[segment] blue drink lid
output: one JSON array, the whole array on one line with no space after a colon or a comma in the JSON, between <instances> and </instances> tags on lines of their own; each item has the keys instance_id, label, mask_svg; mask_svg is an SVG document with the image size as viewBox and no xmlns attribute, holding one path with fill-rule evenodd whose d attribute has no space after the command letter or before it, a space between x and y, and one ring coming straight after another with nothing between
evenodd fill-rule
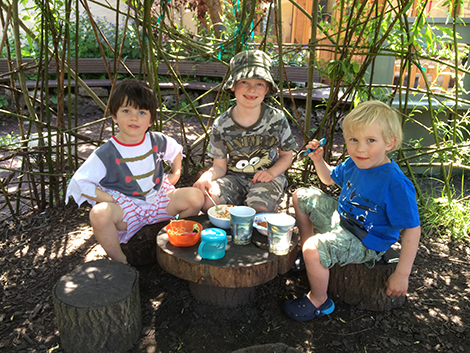
<instances>
[{"instance_id":1,"label":"blue drink lid","mask_svg":"<svg viewBox=\"0 0 470 353\"><path fill-rule=\"evenodd\" d=\"M226 232L222 229L216 228L208 228L203 230L202 229L201 236L202 238L207 241L217 241L225 239L227 236Z\"/></svg>"}]
</instances>

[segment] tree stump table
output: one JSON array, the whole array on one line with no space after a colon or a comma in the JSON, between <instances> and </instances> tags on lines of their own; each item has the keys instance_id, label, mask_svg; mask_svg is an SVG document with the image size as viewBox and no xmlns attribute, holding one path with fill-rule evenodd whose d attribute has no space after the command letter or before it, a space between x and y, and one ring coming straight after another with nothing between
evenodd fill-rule
<instances>
[{"instance_id":1,"label":"tree stump table","mask_svg":"<svg viewBox=\"0 0 470 353\"><path fill-rule=\"evenodd\" d=\"M237 245L229 240L224 258L217 260L202 259L198 254L198 244L186 248L173 246L169 242L164 227L157 236L157 260L161 267L166 271L180 278L188 281L191 294L198 302L229 308L247 304L254 299L255 286L265 283L273 279L279 274L283 274L290 270L296 259L298 248L298 237L294 235L288 254L281 257L268 252L267 237L260 234L254 229L251 243L246 245ZM204 229L215 228L205 215L186 218L199 222ZM228 237L231 237L231 231L226 229Z\"/></svg>"},{"instance_id":2,"label":"tree stump table","mask_svg":"<svg viewBox=\"0 0 470 353\"><path fill-rule=\"evenodd\" d=\"M54 309L62 346L66 353L114 353L125 352L131 348L140 335L142 324L138 277L138 272L133 268L127 265L113 261L104 259L83 264L68 274L61 277L53 289Z\"/></svg>"}]
</instances>

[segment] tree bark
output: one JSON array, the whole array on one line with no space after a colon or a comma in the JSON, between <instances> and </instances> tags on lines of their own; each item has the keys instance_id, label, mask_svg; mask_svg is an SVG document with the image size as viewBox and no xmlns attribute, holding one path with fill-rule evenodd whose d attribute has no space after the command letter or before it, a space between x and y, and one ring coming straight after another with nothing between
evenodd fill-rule
<instances>
[{"instance_id":1,"label":"tree bark","mask_svg":"<svg viewBox=\"0 0 470 353\"><path fill-rule=\"evenodd\" d=\"M398 297L387 296L385 292L387 279L395 270L397 264L386 264L381 260L372 269L363 264L350 264L342 267L337 265L330 269L330 278L328 291L331 299L334 301L339 300L362 309L377 311L387 311L401 306L406 300L406 296Z\"/></svg>"},{"instance_id":2,"label":"tree bark","mask_svg":"<svg viewBox=\"0 0 470 353\"><path fill-rule=\"evenodd\" d=\"M62 346L67 353L114 353L125 352L131 348L140 335L142 324L138 277L138 273L133 267L109 260L99 260L83 264L59 280L53 290L54 308Z\"/></svg>"}]
</instances>

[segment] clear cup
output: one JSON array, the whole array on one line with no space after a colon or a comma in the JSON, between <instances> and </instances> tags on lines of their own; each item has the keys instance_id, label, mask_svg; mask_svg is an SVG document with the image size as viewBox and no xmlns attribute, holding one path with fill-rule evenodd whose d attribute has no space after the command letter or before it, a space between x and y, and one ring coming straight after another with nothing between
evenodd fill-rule
<instances>
[{"instance_id":1,"label":"clear cup","mask_svg":"<svg viewBox=\"0 0 470 353\"><path fill-rule=\"evenodd\" d=\"M295 224L295 218L289 215L285 214L273 214L266 217L268 233L269 251L274 254L279 255L284 255L288 254L290 246L293 228Z\"/></svg>"},{"instance_id":2,"label":"clear cup","mask_svg":"<svg viewBox=\"0 0 470 353\"><path fill-rule=\"evenodd\" d=\"M246 206L235 206L228 209L231 217L231 224L232 240L235 244L240 245L245 245L250 243L252 235L254 214L256 214L256 210L250 207Z\"/></svg>"}]
</instances>

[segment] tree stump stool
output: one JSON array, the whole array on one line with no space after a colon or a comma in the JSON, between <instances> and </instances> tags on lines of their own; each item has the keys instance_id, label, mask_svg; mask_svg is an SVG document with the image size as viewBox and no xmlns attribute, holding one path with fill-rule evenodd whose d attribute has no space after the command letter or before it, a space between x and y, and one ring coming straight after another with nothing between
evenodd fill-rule
<instances>
[{"instance_id":1,"label":"tree stump stool","mask_svg":"<svg viewBox=\"0 0 470 353\"><path fill-rule=\"evenodd\" d=\"M134 266L141 266L157 262L156 241L156 236L163 227L170 223L170 220L154 223L156 224L147 225L142 228L125 244L121 244L121 248L124 254L126 255L128 263Z\"/></svg>"},{"instance_id":2,"label":"tree stump stool","mask_svg":"<svg viewBox=\"0 0 470 353\"><path fill-rule=\"evenodd\" d=\"M297 237L292 240L288 255L278 256L268 252L267 238L254 230L252 242L246 245L237 245L232 242L228 242L225 257L218 260L212 260L202 259L198 253L198 244L191 247L176 247L170 244L165 229L162 229L157 237L157 261L164 270L175 276L188 281L190 291L194 299L201 303L230 308L248 304L253 300L256 286L267 282L273 279L279 274L283 274L290 270L294 263L298 252ZM205 228L215 228L205 215L186 218L198 222ZM230 236L230 229L226 233Z\"/></svg>"},{"instance_id":3,"label":"tree stump stool","mask_svg":"<svg viewBox=\"0 0 470 353\"><path fill-rule=\"evenodd\" d=\"M387 311L402 306L406 300L406 296L396 297L386 295L385 291L388 278L395 270L397 263L386 263L382 258L372 269L363 264L350 264L342 267L338 265L333 266L330 270L330 278L328 292L331 299L335 301L338 300L357 307L361 309L365 309L375 311Z\"/></svg>"},{"instance_id":4,"label":"tree stump stool","mask_svg":"<svg viewBox=\"0 0 470 353\"><path fill-rule=\"evenodd\" d=\"M54 309L62 346L67 353L112 353L125 352L131 348L141 334L142 321L139 290L138 272L130 266L110 260L103 259L86 263L78 267L67 275L62 276L53 289Z\"/></svg>"}]
</instances>

